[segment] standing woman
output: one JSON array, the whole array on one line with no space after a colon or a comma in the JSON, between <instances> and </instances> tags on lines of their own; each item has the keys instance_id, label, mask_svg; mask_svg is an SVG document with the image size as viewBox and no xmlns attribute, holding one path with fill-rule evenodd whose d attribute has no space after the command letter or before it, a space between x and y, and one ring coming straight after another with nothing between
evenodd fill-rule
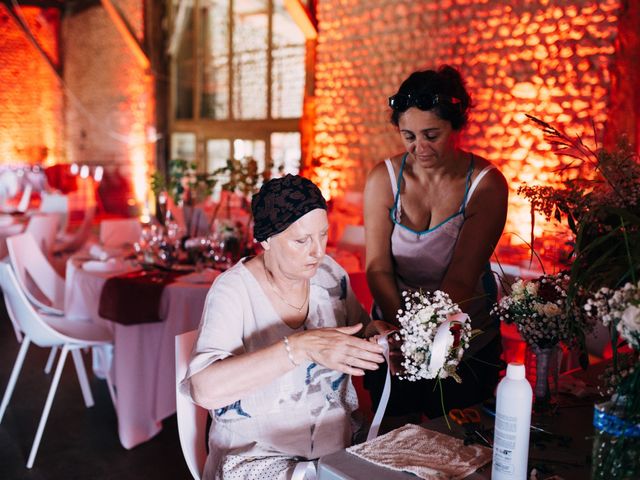
<instances>
[{"instance_id":1,"label":"standing woman","mask_svg":"<svg viewBox=\"0 0 640 480\"><path fill-rule=\"evenodd\" d=\"M254 235L264 248L264 253L242 260L217 278L208 294L198 336L186 376L180 387L198 404L212 411L212 424L209 435L209 452L203 480L250 480L289 479L298 462L315 459L351 445L353 426L351 415L357 407L357 398L349 375L363 375L365 370L376 369L383 360L381 346L355 336L370 320L350 289L346 272L325 253L328 225L325 201L318 187L304 177L289 175L266 182L252 200Z\"/></svg>"},{"instance_id":2,"label":"standing woman","mask_svg":"<svg viewBox=\"0 0 640 480\"><path fill-rule=\"evenodd\" d=\"M508 186L502 174L486 159L460 148L458 144L460 133L466 122L471 100L458 71L448 65L438 69L414 72L401 85L397 93L389 98L392 124L398 127L406 151L376 165L368 176L364 197L364 219L366 231L366 269L368 284L375 300L374 317L388 322L389 329L399 328L395 313L401 308L401 291L421 289L425 291L444 290L471 318L473 328L481 329L483 333L473 340L459 367L462 385L451 378L442 381L445 408L468 406L491 396L498 380L501 349L499 326L489 318L489 311L496 298L496 284L489 267L490 257L503 231L507 212ZM387 413L390 427L408 421L418 421L422 412L431 418L443 414L440 393L431 379L415 382L401 381L394 376ZM374 406L379 402L384 378L381 370L366 374L365 385L370 391Z\"/></svg>"}]
</instances>

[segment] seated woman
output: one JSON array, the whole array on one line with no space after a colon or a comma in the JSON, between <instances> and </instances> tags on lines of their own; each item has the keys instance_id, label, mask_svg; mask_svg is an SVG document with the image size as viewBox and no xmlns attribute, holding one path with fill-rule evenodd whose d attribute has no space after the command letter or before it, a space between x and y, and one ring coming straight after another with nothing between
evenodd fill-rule
<instances>
[{"instance_id":1,"label":"seated woman","mask_svg":"<svg viewBox=\"0 0 640 480\"><path fill-rule=\"evenodd\" d=\"M351 414L359 405L349 375L363 375L365 370L375 370L383 360L381 346L355 336L369 323L369 318L351 291L346 272L325 253L328 225L325 201L320 191L311 181L299 176L287 176L267 181L253 199L254 235L264 249L264 253L241 261L217 278L208 294L197 340L187 374L180 387L198 404L213 411L209 440L209 453L204 474L204 479L287 479L299 461L312 460L350 445L354 429Z\"/></svg>"},{"instance_id":2,"label":"seated woman","mask_svg":"<svg viewBox=\"0 0 640 480\"><path fill-rule=\"evenodd\" d=\"M501 349L499 326L489 318L489 310L496 300L496 284L489 266L489 259L502 233L506 218L508 191L506 180L497 168L485 159L459 147L460 133L466 123L471 98L458 71L445 65L441 69L414 72L401 85L397 93L389 99L391 122L398 130L406 151L375 165L367 180L364 197L364 217L366 236L366 275L375 303L374 317L386 321L392 329L399 327L395 315L402 306L401 295L402 290L444 290L471 318L472 326L484 332L472 340L459 368L462 384L448 378L437 384L433 380L414 382L402 381L394 377L387 412L387 428L410 421L419 421L421 413L431 417L443 414L442 401L447 408L468 406L491 396L498 381ZM366 375L365 385L371 392L374 407L379 402L384 380L380 370Z\"/></svg>"}]
</instances>

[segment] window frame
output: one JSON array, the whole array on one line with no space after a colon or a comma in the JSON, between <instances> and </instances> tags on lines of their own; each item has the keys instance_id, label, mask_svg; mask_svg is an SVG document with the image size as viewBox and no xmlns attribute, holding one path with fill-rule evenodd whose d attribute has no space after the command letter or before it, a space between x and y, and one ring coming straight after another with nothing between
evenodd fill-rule
<instances>
[{"instance_id":1,"label":"window frame","mask_svg":"<svg viewBox=\"0 0 640 480\"><path fill-rule=\"evenodd\" d=\"M273 24L274 0L267 0L268 33L267 50L267 99L267 116L263 119L252 119L242 120L233 118L233 104L235 92L233 82L233 68L234 54L232 41L234 28L234 0L229 0L228 18L229 24L228 38L229 46L228 64L229 74L228 86L229 84L228 106L229 118L224 120L207 118L201 118L202 85L203 81L202 74L205 61L203 47L199 40L202 34L202 9L200 0L194 0L191 13L193 21L193 31L189 34L193 42L193 93L192 104L193 118L177 118L177 55L170 57L170 84L169 88L168 117L169 143L174 133L190 133L196 136L195 162L199 171L207 171L206 145L208 140L228 140L231 145L231 157L235 154L233 144L234 139L260 140L265 142L265 163L267 171L274 167L271 155L271 133L302 133L300 127L301 117L279 118L272 118L272 93L273 49ZM170 17L173 23L176 14L175 3L170 1ZM305 79L309 78L308 67L305 54ZM301 93L304 97L306 90L306 84ZM305 41L305 48L309 47Z\"/></svg>"}]
</instances>

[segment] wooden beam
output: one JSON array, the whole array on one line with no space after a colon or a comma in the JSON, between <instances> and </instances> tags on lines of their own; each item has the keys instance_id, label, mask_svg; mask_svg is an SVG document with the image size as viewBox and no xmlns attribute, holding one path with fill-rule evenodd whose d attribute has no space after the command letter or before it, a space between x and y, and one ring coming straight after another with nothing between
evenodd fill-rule
<instances>
[{"instance_id":1,"label":"wooden beam","mask_svg":"<svg viewBox=\"0 0 640 480\"><path fill-rule=\"evenodd\" d=\"M62 70L59 64L56 64L39 42L23 19L22 15L17 13L12 6L11 6L6 9L15 22L24 33L30 42L41 55L56 75L60 78L62 78Z\"/></svg>"},{"instance_id":2,"label":"wooden beam","mask_svg":"<svg viewBox=\"0 0 640 480\"><path fill-rule=\"evenodd\" d=\"M317 30L313 23L307 10L300 0L284 0L284 6L303 33L307 40L312 40L317 38Z\"/></svg>"},{"instance_id":3,"label":"wooden beam","mask_svg":"<svg viewBox=\"0 0 640 480\"><path fill-rule=\"evenodd\" d=\"M55 8L61 10L65 9L65 2L61 0L47 0L43 1L29 0L19 0L19 6L23 7L27 6L28 7L51 8ZM0 0L0 3L4 4L8 7L12 7L14 4L13 0Z\"/></svg>"},{"instance_id":4,"label":"wooden beam","mask_svg":"<svg viewBox=\"0 0 640 480\"><path fill-rule=\"evenodd\" d=\"M142 45L135 34L133 29L124 16L121 10L110 0L100 0L103 6L109 15L111 19L143 69L148 70L150 66L150 60Z\"/></svg>"}]
</instances>

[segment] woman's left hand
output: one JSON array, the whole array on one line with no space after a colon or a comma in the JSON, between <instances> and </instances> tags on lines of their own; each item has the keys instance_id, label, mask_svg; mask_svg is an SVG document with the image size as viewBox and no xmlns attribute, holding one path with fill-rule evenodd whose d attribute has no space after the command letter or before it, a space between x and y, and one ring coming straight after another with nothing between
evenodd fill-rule
<instances>
[{"instance_id":1,"label":"woman's left hand","mask_svg":"<svg viewBox=\"0 0 640 480\"><path fill-rule=\"evenodd\" d=\"M387 335L387 340L389 351L389 367L392 375L396 375L403 372L402 362L404 359L401 349L402 341L400 336L398 327L382 320L373 320L371 323L379 334L368 337L368 341L377 343L381 337Z\"/></svg>"}]
</instances>

